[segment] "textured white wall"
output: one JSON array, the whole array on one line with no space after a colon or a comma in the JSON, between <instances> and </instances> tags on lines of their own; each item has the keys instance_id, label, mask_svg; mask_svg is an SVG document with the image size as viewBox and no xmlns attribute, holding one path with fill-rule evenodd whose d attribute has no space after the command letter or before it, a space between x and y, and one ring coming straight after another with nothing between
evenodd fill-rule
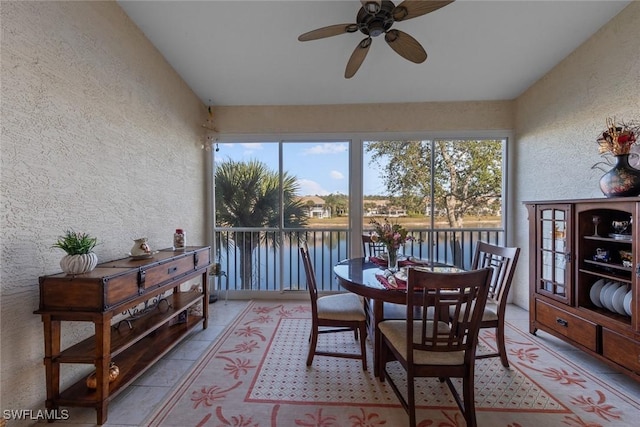
<instances>
[{"instance_id":1,"label":"textured white wall","mask_svg":"<svg viewBox=\"0 0 640 427\"><path fill-rule=\"evenodd\" d=\"M2 31L1 154L2 179L1 300L1 409L43 409L45 396L43 332L40 317L32 313L38 308L38 276L60 272L58 262L64 253L50 246L68 227L98 236L97 256L103 261L122 257L131 249L133 237L147 236L153 248L171 247L175 227L185 227L189 244L207 244L204 215L206 204L205 153L200 147L205 107L115 2L2 2L1 6ZM85 328L71 329L70 335L86 334Z\"/></svg>"},{"instance_id":2,"label":"textured white wall","mask_svg":"<svg viewBox=\"0 0 640 427\"><path fill-rule=\"evenodd\" d=\"M640 120L640 1L632 3L516 100L516 144L512 152L513 182L511 187L514 218L514 243L522 247L521 264L516 273L513 293L514 301L524 307L528 307L528 232L527 213L522 201L604 197L599 188L599 179L604 172L590 167L601 160L595 140L604 128L606 117L629 120Z\"/></svg>"},{"instance_id":3,"label":"textured white wall","mask_svg":"<svg viewBox=\"0 0 640 427\"><path fill-rule=\"evenodd\" d=\"M251 106L215 107L215 120L218 131L224 134L305 133L348 132L395 132L487 130L512 130L514 125L514 101L488 101L486 102L448 102L389 104L316 105L294 106Z\"/></svg>"}]
</instances>

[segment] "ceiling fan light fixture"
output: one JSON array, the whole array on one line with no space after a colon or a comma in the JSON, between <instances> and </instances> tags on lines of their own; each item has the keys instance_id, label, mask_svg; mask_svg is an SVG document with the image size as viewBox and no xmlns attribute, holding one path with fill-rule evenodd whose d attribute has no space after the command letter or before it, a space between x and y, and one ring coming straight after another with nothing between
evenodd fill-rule
<instances>
[{"instance_id":1,"label":"ceiling fan light fixture","mask_svg":"<svg viewBox=\"0 0 640 427\"><path fill-rule=\"evenodd\" d=\"M377 14L380 10L381 6L381 0L376 1L371 0L367 1L362 1L364 9L370 14L373 15Z\"/></svg>"},{"instance_id":2,"label":"ceiling fan light fixture","mask_svg":"<svg viewBox=\"0 0 640 427\"><path fill-rule=\"evenodd\" d=\"M384 33L385 33L385 27L383 22L379 21L374 21L369 24L368 32L369 30L369 35L372 37L376 37Z\"/></svg>"}]
</instances>

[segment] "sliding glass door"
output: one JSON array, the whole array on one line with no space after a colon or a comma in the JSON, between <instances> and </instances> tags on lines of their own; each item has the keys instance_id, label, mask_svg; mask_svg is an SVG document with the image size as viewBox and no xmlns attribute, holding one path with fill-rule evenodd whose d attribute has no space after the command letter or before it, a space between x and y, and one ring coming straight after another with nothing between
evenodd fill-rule
<instances>
[{"instance_id":1,"label":"sliding glass door","mask_svg":"<svg viewBox=\"0 0 640 427\"><path fill-rule=\"evenodd\" d=\"M362 222L365 233L370 230L369 221L383 218L400 223L412 232L414 239L403 248L406 255L414 256L438 262L469 267L476 240L491 241L498 244L503 238L504 223L503 219L504 155L506 148L506 139L432 139L428 140L371 140L363 142L363 179Z\"/></svg>"},{"instance_id":2,"label":"sliding glass door","mask_svg":"<svg viewBox=\"0 0 640 427\"><path fill-rule=\"evenodd\" d=\"M237 292L307 290L298 250L300 242L305 241L309 246L319 285L324 291L339 291L331 268L342 259L362 255L362 234L371 232L370 220L401 222L414 238L401 249L405 255L468 268L477 240L505 244L504 205L506 138L472 138L376 139L353 136L349 139L329 138L324 140L298 139L218 141L219 151L212 150L213 212L213 235L216 260L228 276L230 289Z\"/></svg>"},{"instance_id":3,"label":"sliding glass door","mask_svg":"<svg viewBox=\"0 0 640 427\"><path fill-rule=\"evenodd\" d=\"M332 140L326 141L291 141L281 140L261 142L224 142L218 144L219 151L213 151L214 220L214 243L217 261L228 275L231 289L246 291L276 291L306 289L306 282L299 258L298 244L304 240L309 246L319 283L327 290L335 290L331 266L348 256L349 174L349 141Z\"/></svg>"}]
</instances>

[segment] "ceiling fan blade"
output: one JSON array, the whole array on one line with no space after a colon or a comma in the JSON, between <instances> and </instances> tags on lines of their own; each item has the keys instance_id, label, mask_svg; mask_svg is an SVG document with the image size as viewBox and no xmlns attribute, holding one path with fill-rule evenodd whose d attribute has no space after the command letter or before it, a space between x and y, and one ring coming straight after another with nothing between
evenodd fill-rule
<instances>
[{"instance_id":1,"label":"ceiling fan blade","mask_svg":"<svg viewBox=\"0 0 640 427\"><path fill-rule=\"evenodd\" d=\"M350 33L354 32L358 30L357 24L337 24L329 26L310 31L299 36L298 39L300 41L307 41L319 39L338 35L346 33Z\"/></svg>"},{"instance_id":2,"label":"ceiling fan blade","mask_svg":"<svg viewBox=\"0 0 640 427\"><path fill-rule=\"evenodd\" d=\"M345 72L345 78L351 78L357 72L365 58L369 50L372 41L371 37L367 37L360 42L352 54L347 64Z\"/></svg>"},{"instance_id":3,"label":"ceiling fan blade","mask_svg":"<svg viewBox=\"0 0 640 427\"><path fill-rule=\"evenodd\" d=\"M427 1L405 0L393 9L392 15L395 21L401 21L421 16L439 9L453 2L455 0L445 1Z\"/></svg>"},{"instance_id":4,"label":"ceiling fan blade","mask_svg":"<svg viewBox=\"0 0 640 427\"><path fill-rule=\"evenodd\" d=\"M391 29L385 35L385 40L394 51L404 58L415 63L421 63L425 61L427 57L427 53L417 40L408 34L399 30Z\"/></svg>"}]
</instances>

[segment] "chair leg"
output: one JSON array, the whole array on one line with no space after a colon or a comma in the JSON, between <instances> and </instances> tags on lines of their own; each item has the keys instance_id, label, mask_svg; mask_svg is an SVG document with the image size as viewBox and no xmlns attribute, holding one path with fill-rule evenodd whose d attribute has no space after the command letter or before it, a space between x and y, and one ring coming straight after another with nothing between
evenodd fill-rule
<instances>
[{"instance_id":1,"label":"chair leg","mask_svg":"<svg viewBox=\"0 0 640 427\"><path fill-rule=\"evenodd\" d=\"M363 370L367 370L366 346L366 335L367 337L366 328L366 324L362 323L359 327L360 343L362 360L362 364Z\"/></svg>"},{"instance_id":2,"label":"chair leg","mask_svg":"<svg viewBox=\"0 0 640 427\"><path fill-rule=\"evenodd\" d=\"M375 368L378 370L379 378L380 382L385 382L385 368L387 357L385 344L384 346L383 342L384 338L380 335L380 339L373 344L378 347L378 364ZM374 365L376 362L375 357L374 359Z\"/></svg>"},{"instance_id":3,"label":"chair leg","mask_svg":"<svg viewBox=\"0 0 640 427\"><path fill-rule=\"evenodd\" d=\"M506 368L509 368L509 364L506 351L505 343L504 328L504 324L497 326L496 329L496 343L498 348L498 352L501 360L502 365Z\"/></svg>"},{"instance_id":4,"label":"chair leg","mask_svg":"<svg viewBox=\"0 0 640 427\"><path fill-rule=\"evenodd\" d=\"M467 424L467 427L477 427L476 415L475 411L474 390L474 386L473 382L466 376L463 380L463 396L464 414L463 414Z\"/></svg>"},{"instance_id":5,"label":"chair leg","mask_svg":"<svg viewBox=\"0 0 640 427\"><path fill-rule=\"evenodd\" d=\"M414 390L414 377L407 372L407 382L408 386L407 391L407 410L409 417L409 427L416 427L417 420L416 419L415 391Z\"/></svg>"},{"instance_id":6,"label":"chair leg","mask_svg":"<svg viewBox=\"0 0 640 427\"><path fill-rule=\"evenodd\" d=\"M311 340L306 364L307 366L311 366L313 361L316 349L318 338L318 327L315 325L312 326L311 336Z\"/></svg>"}]
</instances>

